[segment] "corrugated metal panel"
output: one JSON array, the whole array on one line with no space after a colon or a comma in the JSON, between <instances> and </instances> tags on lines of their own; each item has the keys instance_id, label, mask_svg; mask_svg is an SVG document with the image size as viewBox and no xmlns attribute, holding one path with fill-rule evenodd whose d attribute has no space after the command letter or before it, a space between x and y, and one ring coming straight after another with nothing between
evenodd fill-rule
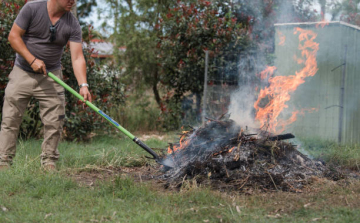
<instances>
[{"instance_id":1,"label":"corrugated metal panel","mask_svg":"<svg viewBox=\"0 0 360 223\"><path fill-rule=\"evenodd\" d=\"M360 68L359 67L359 57L360 49L358 44L360 44L359 35L359 30L351 27L343 26L342 31L343 36L342 43L344 49L347 45L346 68L345 100L344 113L344 124L343 128L344 130L342 135L345 143L359 143L360 141L359 132L360 134L360 119L358 118L360 114L360 92L358 88L360 84L359 75Z\"/></svg>"},{"instance_id":2,"label":"corrugated metal panel","mask_svg":"<svg viewBox=\"0 0 360 223\"><path fill-rule=\"evenodd\" d=\"M314 108L318 108L318 112L312 113L307 113L302 117L300 116L296 122L289 127L288 131L305 136L318 136L322 138L337 141L339 132L340 95L341 89L342 67L332 70L336 67L342 64L345 51L345 45L348 45L347 58L345 92L345 100L343 122L343 131L342 138L344 143L360 143L360 121L359 117L360 113L360 91L357 89L360 84L360 80L357 76L360 71L359 54L360 49L359 28L342 23L332 23L322 28L318 28L313 24L292 24L276 26L276 30L286 36L286 41L284 46L277 46L275 51L276 57L275 65L279 68L276 75L291 75L302 68L293 59L294 54L300 57L299 50L297 48L299 44L298 35L294 35L293 31L294 27L298 27L311 30L318 34L315 40L319 45L320 48L317 55L318 71L314 77L308 77L305 83L301 85L293 95L288 109ZM279 43L279 35L276 35L276 44Z\"/></svg>"}]
</instances>

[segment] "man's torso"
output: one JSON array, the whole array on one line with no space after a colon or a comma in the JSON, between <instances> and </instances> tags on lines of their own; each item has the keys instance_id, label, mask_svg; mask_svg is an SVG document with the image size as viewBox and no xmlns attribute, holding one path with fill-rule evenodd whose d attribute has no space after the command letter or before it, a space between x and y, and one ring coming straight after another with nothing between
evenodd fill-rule
<instances>
[{"instance_id":1,"label":"man's torso","mask_svg":"<svg viewBox=\"0 0 360 223\"><path fill-rule=\"evenodd\" d=\"M35 1L27 3L19 14L15 21L18 26L26 31L23 37L23 41L30 52L37 58L44 61L47 69L51 71L57 70L61 68L60 60L62 55L64 46L66 45L68 41L81 42L81 31L79 23L73 15L69 12L66 13L53 25L50 20L47 9L47 1ZM24 58L17 54L15 64L26 71L32 72L32 69ZM51 43L50 36L51 38L50 26L52 25L56 28L56 40Z\"/></svg>"}]
</instances>

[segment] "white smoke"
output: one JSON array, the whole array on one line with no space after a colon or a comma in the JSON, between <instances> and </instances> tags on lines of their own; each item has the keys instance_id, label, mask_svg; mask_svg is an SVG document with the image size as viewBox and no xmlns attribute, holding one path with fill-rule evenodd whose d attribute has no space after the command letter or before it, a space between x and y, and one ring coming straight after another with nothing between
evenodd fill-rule
<instances>
[{"instance_id":1,"label":"white smoke","mask_svg":"<svg viewBox=\"0 0 360 223\"><path fill-rule=\"evenodd\" d=\"M237 124L243 127L247 126L254 127L254 122L255 124L254 118L255 112L253 106L254 102L256 99L255 91L249 86L242 86L236 91L231 95L231 103L229 107L229 109L230 119L234 120Z\"/></svg>"}]
</instances>

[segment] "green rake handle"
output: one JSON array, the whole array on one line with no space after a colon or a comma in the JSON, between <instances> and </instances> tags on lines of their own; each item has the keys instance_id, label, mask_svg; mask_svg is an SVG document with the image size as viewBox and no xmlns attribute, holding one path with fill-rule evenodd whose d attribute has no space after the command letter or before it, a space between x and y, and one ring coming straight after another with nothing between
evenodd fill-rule
<instances>
[{"instance_id":1,"label":"green rake handle","mask_svg":"<svg viewBox=\"0 0 360 223\"><path fill-rule=\"evenodd\" d=\"M86 101L85 104L96 112L108 121L127 136L131 139L137 144L145 150L152 155L155 160L160 163L161 161L157 154L149 147L136 137L124 128L101 110L95 106L95 105L88 101ZM52 73L48 71L48 76L52 78L52 79L63 87L70 92L75 96L82 101L84 101L84 98L78 93L68 85L65 83L59 78Z\"/></svg>"}]
</instances>

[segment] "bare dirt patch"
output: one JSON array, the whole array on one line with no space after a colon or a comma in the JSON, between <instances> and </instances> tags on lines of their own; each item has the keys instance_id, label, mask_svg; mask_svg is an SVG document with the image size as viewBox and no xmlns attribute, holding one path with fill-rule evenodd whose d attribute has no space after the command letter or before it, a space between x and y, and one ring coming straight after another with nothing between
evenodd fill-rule
<instances>
[{"instance_id":1,"label":"bare dirt patch","mask_svg":"<svg viewBox=\"0 0 360 223\"><path fill-rule=\"evenodd\" d=\"M145 182L155 182L153 183L159 182L158 177L161 173L158 167L154 167L149 165L146 165L142 167L89 167L82 169L76 170L76 172L66 174L81 186L96 187L100 183L106 181L110 181L117 177L130 177L136 182L144 183Z\"/></svg>"},{"instance_id":2,"label":"bare dirt patch","mask_svg":"<svg viewBox=\"0 0 360 223\"><path fill-rule=\"evenodd\" d=\"M117 177L129 177L136 182L150 185L154 190L165 192L170 192L202 187L208 187L215 191L226 192L227 194L248 195L267 194L280 193L281 191L274 189L267 189L256 187L253 185L244 185L242 190L240 190L230 182L220 181L209 179L211 178L205 179L203 177L195 178L188 180L185 179L177 184L174 184L160 178L164 174L159 166L146 165L141 167L91 167L82 169L67 175L70 177L81 186L89 187L93 188L106 181L111 181ZM310 179L308 184L301 190L296 190L289 192L291 193L283 192L288 196L291 194L315 194L330 188L337 188L350 189L354 188L353 185L360 185L360 173L353 171L343 171L352 177L336 181L330 180L325 178L313 177ZM360 186L353 194L360 194ZM248 179L238 179L245 182Z\"/></svg>"}]
</instances>

